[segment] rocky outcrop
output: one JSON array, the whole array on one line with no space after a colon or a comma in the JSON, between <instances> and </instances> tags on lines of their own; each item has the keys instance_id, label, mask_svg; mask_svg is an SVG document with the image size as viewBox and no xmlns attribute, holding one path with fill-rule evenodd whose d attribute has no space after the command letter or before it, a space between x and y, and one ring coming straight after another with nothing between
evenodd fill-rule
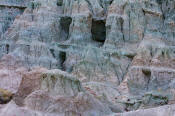
<instances>
[{"instance_id":1,"label":"rocky outcrop","mask_svg":"<svg viewBox=\"0 0 175 116\"><path fill-rule=\"evenodd\" d=\"M53 70L48 72L44 73L42 77L41 90L33 92L28 96L25 99L25 106L31 109L43 112L56 113L56 114L65 115L69 114L70 115L79 115L88 116L95 115L100 116L109 114L111 112L109 108L105 105L101 103L96 99L93 98L90 94L86 93L84 89L82 87L80 81L76 79L71 75L61 71L57 70Z\"/></svg>"},{"instance_id":2,"label":"rocky outcrop","mask_svg":"<svg viewBox=\"0 0 175 116\"><path fill-rule=\"evenodd\" d=\"M16 74L10 80L15 82L18 78L16 77L20 74L21 79L16 86L10 84L12 83L6 80L6 83L16 88L12 88L0 89L0 104L6 104L1 107L0 115L4 115L8 116L12 115L39 115L37 116L44 115L48 116L67 115L80 115L89 116L94 115L101 116L106 115L112 113L110 109L107 105L102 103L97 99L95 98L82 87L81 82L77 78L72 75L57 69L55 70L49 70L42 68L37 67L30 70L32 71L25 70L19 65L21 64L16 62L10 55L6 55L2 61L1 66L5 69L6 65L10 66L9 73ZM14 62L5 62L8 58L9 59ZM0 84L4 84L4 81L1 81ZM16 65L16 71L13 70ZM1 75L0 78L4 78ZM16 63L19 64L17 67ZM9 92L12 91L13 93Z\"/></svg>"}]
</instances>

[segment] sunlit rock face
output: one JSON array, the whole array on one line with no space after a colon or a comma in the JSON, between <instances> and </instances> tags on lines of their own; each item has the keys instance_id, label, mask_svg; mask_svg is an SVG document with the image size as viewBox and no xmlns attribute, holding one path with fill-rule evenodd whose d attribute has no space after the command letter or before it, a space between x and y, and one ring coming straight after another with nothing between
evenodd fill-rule
<instances>
[{"instance_id":1,"label":"sunlit rock face","mask_svg":"<svg viewBox=\"0 0 175 116\"><path fill-rule=\"evenodd\" d=\"M11 116L15 111L15 115L44 116L88 116L129 115L139 115L142 109L157 107L162 105L173 104L175 99L175 61L175 43L174 39L175 19L175 1L171 0L1 0L0 3L0 88L0 101L4 101L0 107L0 115L5 116ZM173 114L173 112L166 107L175 107L173 105L157 108L154 114L158 115L158 110L163 109ZM154 109L144 110L146 116ZM125 113L129 111L133 112Z\"/></svg>"}]
</instances>

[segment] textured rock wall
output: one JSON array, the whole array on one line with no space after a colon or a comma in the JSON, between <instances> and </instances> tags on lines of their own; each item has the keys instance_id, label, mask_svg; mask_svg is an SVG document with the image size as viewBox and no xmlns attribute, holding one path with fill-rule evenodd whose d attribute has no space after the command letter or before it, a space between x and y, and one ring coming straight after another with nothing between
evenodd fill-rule
<instances>
[{"instance_id":1,"label":"textured rock wall","mask_svg":"<svg viewBox=\"0 0 175 116\"><path fill-rule=\"evenodd\" d=\"M175 1L171 0L36 0L32 1L2 0L0 3L0 10L1 14L0 21L0 56L4 72L0 78L7 77L0 83L0 87L8 90L15 94L13 100L18 105L27 107L27 112L31 112L39 111L38 115L42 115L43 110L49 112L48 116L55 112L65 115L66 111L58 108L63 104L71 104L63 106L68 110L68 115L93 115L99 116L109 114L112 112L123 112L169 104L173 104L175 99L174 66L175 57L174 38L174 23ZM12 76L7 74L8 71L17 76L16 77L13 84L9 83L11 88L2 86L8 84L8 79L12 79ZM47 69L51 69L50 73L40 78L42 72L46 72ZM8 69L9 65L8 60L13 61L11 66L16 68ZM8 107L14 107L15 103L11 102ZM34 68L34 67L48 68L41 70ZM89 106L83 105L90 100ZM81 104L77 104L76 100L80 100ZM83 109L77 108L77 105L83 107ZM59 69L63 71L56 71L52 69ZM30 78L29 74L33 77L37 78ZM23 90L26 86L27 91ZM19 112L23 109L17 109ZM26 73L25 77L22 73ZM34 86L30 88L30 84Z\"/></svg>"},{"instance_id":2,"label":"textured rock wall","mask_svg":"<svg viewBox=\"0 0 175 116\"><path fill-rule=\"evenodd\" d=\"M20 13L21 15L22 13L26 7L27 6L23 3L25 2L19 1L21 2L12 0L9 1L3 0L1 1L0 2L0 15L1 13L0 18L0 36L4 36L2 34L6 32L4 31L8 31L7 30L13 22L18 15L19 17Z\"/></svg>"}]
</instances>

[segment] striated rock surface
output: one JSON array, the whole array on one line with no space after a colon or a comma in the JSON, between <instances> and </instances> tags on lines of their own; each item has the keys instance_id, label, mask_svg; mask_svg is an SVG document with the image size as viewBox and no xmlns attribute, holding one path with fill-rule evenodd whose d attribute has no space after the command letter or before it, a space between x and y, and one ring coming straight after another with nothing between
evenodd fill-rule
<instances>
[{"instance_id":1,"label":"striated rock surface","mask_svg":"<svg viewBox=\"0 0 175 116\"><path fill-rule=\"evenodd\" d=\"M1 0L0 3L0 36L4 36L3 35L7 30L13 23L13 22L17 16L20 16L24 11L27 6L31 0Z\"/></svg>"},{"instance_id":2,"label":"striated rock surface","mask_svg":"<svg viewBox=\"0 0 175 116\"><path fill-rule=\"evenodd\" d=\"M2 98L7 103L0 106L0 116L9 116L13 115L26 116L85 116L132 115L130 116L142 115L146 116L153 112L153 115L166 115L165 112L169 112L168 116L175 115L173 111L175 98L175 41L174 37L175 21L174 17L175 9L175 0L1 0L0 3L0 94L0 102Z\"/></svg>"},{"instance_id":3,"label":"striated rock surface","mask_svg":"<svg viewBox=\"0 0 175 116\"><path fill-rule=\"evenodd\" d=\"M84 89L82 87L80 81L76 79L71 75L66 73L59 70L52 70L43 74L42 79L41 87L40 90L33 92L25 98L25 106L30 109L39 111L44 112L54 113L58 115L68 115L72 116L73 115L77 116L79 115L88 116L92 116L96 115L97 116L101 116L106 115L111 113L111 110L104 104L100 103L97 99L93 98L90 94L86 93Z\"/></svg>"}]
</instances>

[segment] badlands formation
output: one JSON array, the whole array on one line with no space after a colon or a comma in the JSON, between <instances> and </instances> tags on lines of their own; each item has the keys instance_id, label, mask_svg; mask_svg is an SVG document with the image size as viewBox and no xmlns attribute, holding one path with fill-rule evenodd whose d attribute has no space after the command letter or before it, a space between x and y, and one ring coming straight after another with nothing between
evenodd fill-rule
<instances>
[{"instance_id":1,"label":"badlands formation","mask_svg":"<svg viewBox=\"0 0 175 116\"><path fill-rule=\"evenodd\" d=\"M0 0L0 116L174 116L175 114L175 19L175 0Z\"/></svg>"}]
</instances>

